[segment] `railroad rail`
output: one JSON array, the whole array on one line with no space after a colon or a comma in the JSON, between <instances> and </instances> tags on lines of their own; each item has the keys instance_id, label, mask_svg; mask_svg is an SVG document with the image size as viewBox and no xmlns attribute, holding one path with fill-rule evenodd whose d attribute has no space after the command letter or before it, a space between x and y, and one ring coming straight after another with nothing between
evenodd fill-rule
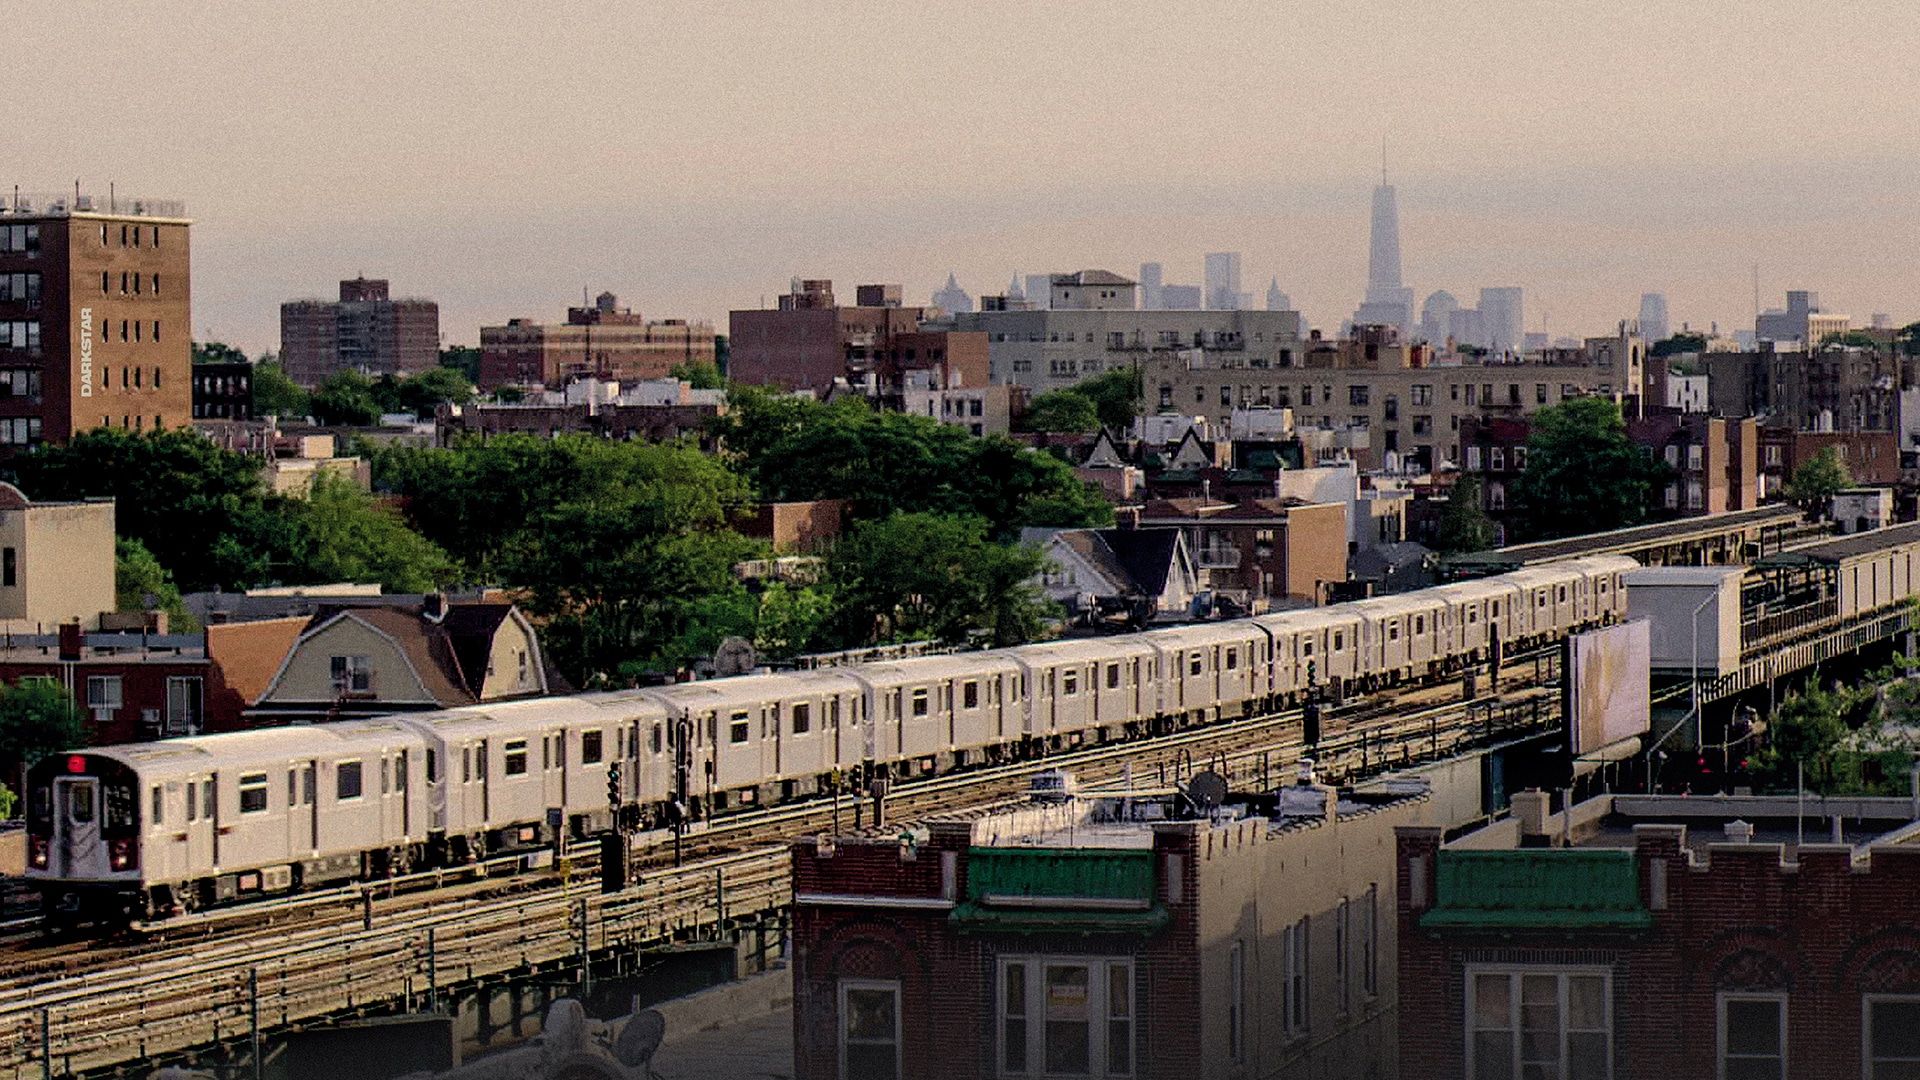
<instances>
[{"instance_id":1,"label":"railroad rail","mask_svg":"<svg viewBox=\"0 0 1920 1080\"><path fill-rule=\"evenodd\" d=\"M541 887L501 897L404 892L340 906L335 919L279 925L117 957L111 965L53 977L25 973L0 979L0 1076L76 1075L158 1060L249 1036L361 1013L431 1006L456 988L554 970L590 971L595 959L716 935L775 915L791 903L787 839L827 827L837 809L844 819L854 813L855 797L842 796L715 821L699 835L701 847L719 848L736 836L752 845L737 851L704 850L685 865L647 868L620 894L602 894L597 877L577 872L592 864L592 853L563 860ZM1543 652L1531 658L1532 676L1515 676L1504 695L1459 701L1457 685L1431 686L1330 711L1313 752L1325 775L1348 779L1551 728L1559 723L1558 695L1547 689L1558 673ZM1072 769L1088 781L1166 778L1203 766L1267 783L1309 751L1295 709L1139 741L1092 745L1051 755L1046 765ZM995 801L1021 792L1036 765L1030 761L903 784L886 802L890 817L901 820ZM329 898L308 898L319 911Z\"/></svg>"}]
</instances>

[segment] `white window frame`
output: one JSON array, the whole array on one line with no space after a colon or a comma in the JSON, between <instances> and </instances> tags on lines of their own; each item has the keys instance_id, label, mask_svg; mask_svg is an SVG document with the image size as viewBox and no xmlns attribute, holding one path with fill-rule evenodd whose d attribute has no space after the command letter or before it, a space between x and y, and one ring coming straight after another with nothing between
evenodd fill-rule
<instances>
[{"instance_id":1,"label":"white window frame","mask_svg":"<svg viewBox=\"0 0 1920 1080\"><path fill-rule=\"evenodd\" d=\"M844 977L839 983L837 994L836 1038L838 1062L838 1075L843 1078L847 1077L848 1020L849 1016L848 999L850 991L883 991L891 993L894 999L893 1022L893 1044L895 1052L895 1076L904 1074L904 1058L902 1046L902 989L899 980L849 979Z\"/></svg>"},{"instance_id":2,"label":"white window frame","mask_svg":"<svg viewBox=\"0 0 1920 1080\"><path fill-rule=\"evenodd\" d=\"M1783 991L1722 991L1717 995L1716 1010L1716 1064L1718 1080L1726 1080L1729 1056L1727 1022L1727 1007L1730 1002L1771 1002L1776 1006L1779 1022L1779 1049L1780 1075L1785 1078L1791 1076L1788 1060L1789 1043L1788 1038L1787 994ZM1863 1061L1871 1060L1863 1056Z\"/></svg>"},{"instance_id":3,"label":"white window frame","mask_svg":"<svg viewBox=\"0 0 1920 1080\"><path fill-rule=\"evenodd\" d=\"M358 694L371 692L372 674L371 657L366 655L332 655L329 663L331 684L336 694Z\"/></svg>"},{"instance_id":4,"label":"white window frame","mask_svg":"<svg viewBox=\"0 0 1920 1080\"><path fill-rule=\"evenodd\" d=\"M86 684L87 704L97 720L109 720L124 704L124 686L123 677L119 675L88 675Z\"/></svg>"},{"instance_id":5,"label":"white window frame","mask_svg":"<svg viewBox=\"0 0 1920 1080\"><path fill-rule=\"evenodd\" d=\"M1088 969L1088 1013L1090 1072L1071 1074L1078 1080L1127 1080L1138 1075L1140 1034L1137 1004L1140 996L1135 961L1127 956L1038 954L1003 955L997 959L993 1003L993 1076L1001 1080L1039 1080L1056 1075L1045 1071L1045 973L1048 967L1080 967ZM1022 965L1026 981L1024 998L1027 1047L1025 1071L1006 1070L1005 997L1009 966ZM1127 1048L1127 1071L1111 1071L1109 1039L1112 1025L1123 1018L1114 1016L1109 994L1113 968L1125 969L1129 1000L1126 1004Z\"/></svg>"},{"instance_id":6,"label":"white window frame","mask_svg":"<svg viewBox=\"0 0 1920 1080\"><path fill-rule=\"evenodd\" d=\"M1517 981L1521 976L1554 976L1558 981L1560 1037L1561 1041L1559 1060L1563 1075L1569 1057L1567 1050L1567 987L1569 977L1597 977L1601 979L1608 1053L1605 1068L1601 1075L1609 1080L1615 1077L1614 1017L1611 968L1599 966L1561 965L1469 965L1465 968L1463 995L1465 1006L1463 1020L1465 1076L1478 1075L1475 1051L1477 980L1484 976L1506 976L1510 981L1510 1014L1514 1062L1513 1077L1522 1075L1517 1057L1522 1043L1519 1013L1520 991Z\"/></svg>"},{"instance_id":7,"label":"white window frame","mask_svg":"<svg viewBox=\"0 0 1920 1080\"><path fill-rule=\"evenodd\" d=\"M1873 1007L1880 1002L1908 1002L1920 1004L1920 994L1877 993L1861 995L1861 1074L1865 1080L1874 1080L1874 1059L1872 1048ZM1904 1061L1908 1059L1894 1059Z\"/></svg>"}]
</instances>

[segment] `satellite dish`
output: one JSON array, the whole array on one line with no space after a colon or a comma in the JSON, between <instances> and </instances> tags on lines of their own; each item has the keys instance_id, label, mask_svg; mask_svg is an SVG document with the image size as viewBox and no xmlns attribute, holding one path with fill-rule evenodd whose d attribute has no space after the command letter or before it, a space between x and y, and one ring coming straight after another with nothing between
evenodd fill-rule
<instances>
[{"instance_id":1,"label":"satellite dish","mask_svg":"<svg viewBox=\"0 0 1920 1080\"><path fill-rule=\"evenodd\" d=\"M648 1065L662 1043L666 1029L665 1016L656 1009L646 1009L634 1015L621 1030L612 1048L615 1058L625 1067L636 1068Z\"/></svg>"},{"instance_id":2,"label":"satellite dish","mask_svg":"<svg viewBox=\"0 0 1920 1080\"><path fill-rule=\"evenodd\" d=\"M1204 770L1195 774L1188 783L1186 793L1189 800L1199 809L1209 811L1220 806L1228 792L1228 784L1224 777L1210 770Z\"/></svg>"}]
</instances>

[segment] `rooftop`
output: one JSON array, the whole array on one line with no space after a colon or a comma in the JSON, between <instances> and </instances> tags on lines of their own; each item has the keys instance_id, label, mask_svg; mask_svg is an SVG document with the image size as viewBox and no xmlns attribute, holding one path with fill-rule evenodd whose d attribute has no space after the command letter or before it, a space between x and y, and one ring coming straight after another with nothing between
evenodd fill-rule
<instances>
[{"instance_id":1,"label":"rooftop","mask_svg":"<svg viewBox=\"0 0 1920 1080\"><path fill-rule=\"evenodd\" d=\"M187 211L184 201L173 199L159 199L109 193L105 199L93 194L75 193L28 193L15 191L9 194L0 194L0 216L39 217L67 217L79 215L128 216L175 219L184 219Z\"/></svg>"},{"instance_id":2,"label":"rooftop","mask_svg":"<svg viewBox=\"0 0 1920 1080\"><path fill-rule=\"evenodd\" d=\"M1694 536L1711 534L1732 528L1788 526L1803 521L1803 515L1792 506L1773 505L1757 508L1619 529L1564 539L1516 545L1466 554L1450 560L1450 565L1463 568L1488 568L1518 566L1628 550L1656 543L1670 542Z\"/></svg>"}]
</instances>

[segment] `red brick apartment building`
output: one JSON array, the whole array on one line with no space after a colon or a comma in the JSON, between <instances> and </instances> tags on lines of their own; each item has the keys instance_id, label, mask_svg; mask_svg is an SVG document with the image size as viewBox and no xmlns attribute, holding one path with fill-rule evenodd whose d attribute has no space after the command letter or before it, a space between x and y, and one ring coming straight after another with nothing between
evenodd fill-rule
<instances>
[{"instance_id":1,"label":"red brick apartment building","mask_svg":"<svg viewBox=\"0 0 1920 1080\"><path fill-rule=\"evenodd\" d=\"M1219 813L1187 821L1168 797L1088 799L933 821L923 826L799 842L793 849L796 1076L802 1080L992 1080L1066 1076L1139 1080L1232 1080L1283 1075L1347 1080L1393 1076L1392 830L1399 825L1442 820L1447 810L1418 783L1362 796L1305 784L1262 796L1229 797Z\"/></svg>"},{"instance_id":2,"label":"red brick apartment building","mask_svg":"<svg viewBox=\"0 0 1920 1080\"><path fill-rule=\"evenodd\" d=\"M935 371L939 388L987 386L991 381L986 333L922 329L921 323L934 315L933 309L901 306L898 285L859 285L854 306L838 306L829 279L796 281L793 291L781 297L775 310L737 310L730 313L729 374L735 381L827 394L837 379L859 380L871 374L881 389L897 387L906 371Z\"/></svg>"},{"instance_id":3,"label":"red brick apartment building","mask_svg":"<svg viewBox=\"0 0 1920 1080\"><path fill-rule=\"evenodd\" d=\"M1424 826L1398 830L1399 1045L1401 1076L1474 1079L1805 1078L1812 1080L1882 1080L1920 1075L1920 847L1912 846L1911 800L1879 798L1806 799L1803 815L1794 796L1709 798L1604 796L1549 815L1546 796L1536 791L1515 796L1513 816L1443 844L1440 830Z\"/></svg>"},{"instance_id":4,"label":"red brick apartment building","mask_svg":"<svg viewBox=\"0 0 1920 1080\"><path fill-rule=\"evenodd\" d=\"M126 199L103 200L82 196L15 196L0 199L0 455L43 441L62 442L79 432L108 425L134 430L186 425L191 420L191 362L189 224L179 203Z\"/></svg>"},{"instance_id":5,"label":"red brick apartment building","mask_svg":"<svg viewBox=\"0 0 1920 1080\"><path fill-rule=\"evenodd\" d=\"M372 376L417 374L439 365L439 323L437 302L424 299L391 299L388 280L360 278L339 281L338 301L294 300L281 305L282 364L289 378L300 385L314 387L338 372L350 370Z\"/></svg>"}]
</instances>

